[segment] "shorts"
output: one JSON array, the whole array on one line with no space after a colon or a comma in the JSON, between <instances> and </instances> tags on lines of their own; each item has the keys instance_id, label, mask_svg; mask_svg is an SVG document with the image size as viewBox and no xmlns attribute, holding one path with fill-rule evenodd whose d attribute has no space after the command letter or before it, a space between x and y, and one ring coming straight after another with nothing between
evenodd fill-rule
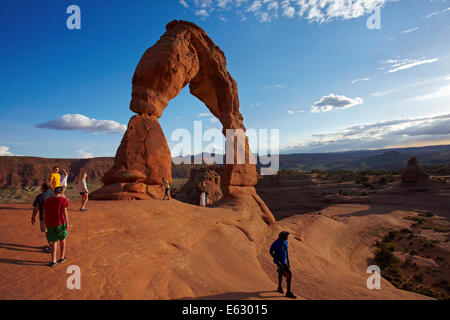
<instances>
[{"instance_id":1,"label":"shorts","mask_svg":"<svg viewBox=\"0 0 450 320\"><path fill-rule=\"evenodd\" d=\"M42 232L46 232L46 227L45 222L44 220L40 220L40 231Z\"/></svg>"},{"instance_id":2,"label":"shorts","mask_svg":"<svg viewBox=\"0 0 450 320\"><path fill-rule=\"evenodd\" d=\"M283 264L284 265L279 265L277 269L277 272L283 276L287 278L291 278L292 277L292 273L290 269L287 265Z\"/></svg>"},{"instance_id":3,"label":"shorts","mask_svg":"<svg viewBox=\"0 0 450 320\"><path fill-rule=\"evenodd\" d=\"M47 239L51 242L56 242L59 240L64 240L67 236L66 222L65 224L55 227L49 227L48 226L46 236L47 234Z\"/></svg>"},{"instance_id":4,"label":"shorts","mask_svg":"<svg viewBox=\"0 0 450 320\"><path fill-rule=\"evenodd\" d=\"M168 195L170 190L170 188L166 188L165 191L165 195Z\"/></svg>"},{"instance_id":5,"label":"shorts","mask_svg":"<svg viewBox=\"0 0 450 320\"><path fill-rule=\"evenodd\" d=\"M80 192L80 196L81 195L87 194L87 192Z\"/></svg>"}]
</instances>

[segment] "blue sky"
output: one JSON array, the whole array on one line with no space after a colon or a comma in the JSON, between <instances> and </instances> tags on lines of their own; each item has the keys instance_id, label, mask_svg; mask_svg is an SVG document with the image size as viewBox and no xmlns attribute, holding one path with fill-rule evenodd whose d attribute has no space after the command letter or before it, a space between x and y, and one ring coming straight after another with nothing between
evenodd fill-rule
<instances>
[{"instance_id":1,"label":"blue sky","mask_svg":"<svg viewBox=\"0 0 450 320\"><path fill-rule=\"evenodd\" d=\"M247 129L280 129L280 152L322 152L407 146L450 144L450 0L406 0L394 1L372 0L335 1L329 0L270 0L100 1L1 1L0 8L0 65L2 72L0 80L0 155L18 155L71 158L114 155L130 117L131 79L135 68L144 51L155 43L164 32L166 23L176 19L188 20L198 24L225 53L229 71L238 83L241 109ZM190 94L187 87L167 106L160 121L170 145L170 135L178 127L193 132L194 120L202 120L204 128L220 126L212 118L203 104ZM81 10L81 30L69 30L66 26L67 6L77 4ZM380 5L381 29L368 29L366 21Z\"/></svg>"}]
</instances>

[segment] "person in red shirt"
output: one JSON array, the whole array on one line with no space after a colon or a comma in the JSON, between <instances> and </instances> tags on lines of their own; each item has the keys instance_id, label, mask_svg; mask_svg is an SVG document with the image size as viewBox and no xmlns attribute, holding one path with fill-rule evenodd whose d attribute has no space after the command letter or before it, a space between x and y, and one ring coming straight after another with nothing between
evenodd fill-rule
<instances>
[{"instance_id":1,"label":"person in red shirt","mask_svg":"<svg viewBox=\"0 0 450 320\"><path fill-rule=\"evenodd\" d=\"M68 200L63 195L63 187L56 187L54 190L56 196L48 199L44 202L43 209L44 209L43 213L45 224L47 228L46 236L51 245L52 261L49 266L53 267L60 263L67 261L65 254L65 240L67 236L67 231L69 226L68 213L67 209L68 207ZM59 240L61 247L60 259L56 261L57 249L57 243Z\"/></svg>"}]
</instances>

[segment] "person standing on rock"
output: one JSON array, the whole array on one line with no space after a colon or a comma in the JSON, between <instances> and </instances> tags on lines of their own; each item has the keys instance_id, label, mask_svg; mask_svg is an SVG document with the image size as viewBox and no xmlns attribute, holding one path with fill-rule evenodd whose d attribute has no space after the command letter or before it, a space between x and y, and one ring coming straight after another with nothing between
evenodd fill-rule
<instances>
[{"instance_id":1,"label":"person standing on rock","mask_svg":"<svg viewBox=\"0 0 450 320\"><path fill-rule=\"evenodd\" d=\"M202 190L200 196L200 201L199 205L201 206L205 206L205 191Z\"/></svg>"},{"instance_id":2,"label":"person standing on rock","mask_svg":"<svg viewBox=\"0 0 450 320\"><path fill-rule=\"evenodd\" d=\"M209 194L206 190L205 192L205 207L208 207L209 203Z\"/></svg>"},{"instance_id":3,"label":"person standing on rock","mask_svg":"<svg viewBox=\"0 0 450 320\"><path fill-rule=\"evenodd\" d=\"M32 225L35 225L36 221L36 216L39 211L39 213L40 231L44 233L46 232L46 227L43 215L43 206L46 200L55 196L54 192L52 191L47 183L43 183L41 187L41 193L37 195L33 203L33 211L32 215L31 220ZM49 246L44 246L43 250L47 253L50 253L50 243L47 238L47 240Z\"/></svg>"},{"instance_id":4,"label":"person standing on rock","mask_svg":"<svg viewBox=\"0 0 450 320\"><path fill-rule=\"evenodd\" d=\"M169 182L164 178L162 178L162 183L161 187L163 187L165 192L163 200L170 200L171 198L170 193L171 187Z\"/></svg>"},{"instance_id":5,"label":"person standing on rock","mask_svg":"<svg viewBox=\"0 0 450 320\"><path fill-rule=\"evenodd\" d=\"M54 191L56 195L45 201L43 213L46 227L47 227L46 235L51 247L52 260L49 266L52 267L67 260L65 255L67 231L69 227L68 210L67 212L68 204L68 200L62 196L63 187L56 187ZM57 243L59 240L61 248L59 261L56 259L57 253Z\"/></svg>"},{"instance_id":6,"label":"person standing on rock","mask_svg":"<svg viewBox=\"0 0 450 320\"><path fill-rule=\"evenodd\" d=\"M60 187L61 185L61 177L59 173L59 170L58 166L54 166L49 180L51 189L53 190L57 187Z\"/></svg>"},{"instance_id":7,"label":"person standing on rock","mask_svg":"<svg viewBox=\"0 0 450 320\"><path fill-rule=\"evenodd\" d=\"M85 212L89 211L85 208L87 201L88 203L88 195L89 193L86 182L87 174L88 173L84 173L81 177L78 184L79 192L81 196L81 203L80 212Z\"/></svg>"},{"instance_id":8,"label":"person standing on rock","mask_svg":"<svg viewBox=\"0 0 450 320\"><path fill-rule=\"evenodd\" d=\"M270 248L270 254L273 258L273 262L278 266L277 270L278 274L278 278L279 282L277 292L284 293L282 286L283 275L286 279L287 285L286 297L294 299L297 297L291 292L292 271L291 273L288 252L288 238L289 232L285 231L281 231L279 235L278 239L273 242Z\"/></svg>"}]
</instances>

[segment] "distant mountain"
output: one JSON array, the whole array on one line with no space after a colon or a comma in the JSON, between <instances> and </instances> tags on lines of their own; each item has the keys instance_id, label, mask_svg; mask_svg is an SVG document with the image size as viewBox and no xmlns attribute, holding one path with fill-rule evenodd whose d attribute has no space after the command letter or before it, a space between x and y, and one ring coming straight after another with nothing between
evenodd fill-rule
<instances>
[{"instance_id":1,"label":"distant mountain","mask_svg":"<svg viewBox=\"0 0 450 320\"><path fill-rule=\"evenodd\" d=\"M450 163L450 145L445 145L441 146L436 146L413 148L402 148L375 150L353 151L334 153L300 154L284 154L280 155L280 169L297 169L305 171L309 171L314 169L331 170L363 170L367 169L390 170L394 170L404 168L408 160L414 155L418 158L420 165L425 166Z\"/></svg>"},{"instance_id":2,"label":"distant mountain","mask_svg":"<svg viewBox=\"0 0 450 320\"><path fill-rule=\"evenodd\" d=\"M390 170L403 169L410 157L416 156L421 166L427 166L450 163L450 145L438 146L415 148L404 148L364 151L355 151L335 153L300 154L280 154L280 169L298 169L304 171L310 171L314 169L331 170L363 170L367 169ZM86 171L89 181L99 181L114 163L114 158L70 159L50 159L34 157L8 156L0 156L0 188L13 188L34 186L39 184L49 177L53 166L57 165L70 171L69 182L76 181ZM177 178L184 178L188 176L193 165L189 164L172 165L172 177ZM185 160L192 159L195 157L187 157Z\"/></svg>"}]
</instances>

